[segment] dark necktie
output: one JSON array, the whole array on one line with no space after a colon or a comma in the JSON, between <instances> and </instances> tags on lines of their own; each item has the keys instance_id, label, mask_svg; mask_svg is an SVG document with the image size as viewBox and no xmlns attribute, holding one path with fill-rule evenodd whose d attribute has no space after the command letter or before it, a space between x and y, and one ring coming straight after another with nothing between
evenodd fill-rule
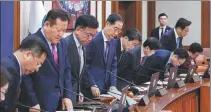
<instances>
[{"instance_id":1,"label":"dark necktie","mask_svg":"<svg viewBox=\"0 0 211 112\"><path fill-rule=\"evenodd\" d=\"M105 54L104 56L107 63L108 54L110 45L110 41L106 41L106 45Z\"/></svg>"},{"instance_id":2,"label":"dark necktie","mask_svg":"<svg viewBox=\"0 0 211 112\"><path fill-rule=\"evenodd\" d=\"M145 62L147 58L145 55L144 58L143 56L140 62L140 63L142 66Z\"/></svg>"},{"instance_id":3,"label":"dark necktie","mask_svg":"<svg viewBox=\"0 0 211 112\"><path fill-rule=\"evenodd\" d=\"M57 46L55 44L51 44L52 46L52 52L55 64L58 66L58 54L55 47Z\"/></svg>"},{"instance_id":4,"label":"dark necktie","mask_svg":"<svg viewBox=\"0 0 211 112\"><path fill-rule=\"evenodd\" d=\"M163 28L161 28L161 32L160 39L163 34Z\"/></svg>"}]
</instances>

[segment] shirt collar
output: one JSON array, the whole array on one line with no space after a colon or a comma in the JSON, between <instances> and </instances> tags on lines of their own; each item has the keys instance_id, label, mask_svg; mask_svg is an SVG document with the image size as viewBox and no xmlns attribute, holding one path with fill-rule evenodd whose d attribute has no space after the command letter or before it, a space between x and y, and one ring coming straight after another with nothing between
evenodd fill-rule
<instances>
[{"instance_id":1,"label":"shirt collar","mask_svg":"<svg viewBox=\"0 0 211 112\"><path fill-rule=\"evenodd\" d=\"M43 30L43 29L42 27L41 32L45 38L45 39L47 42L50 47L51 45L51 43L46 36Z\"/></svg>"},{"instance_id":2,"label":"shirt collar","mask_svg":"<svg viewBox=\"0 0 211 112\"><path fill-rule=\"evenodd\" d=\"M75 33L73 33L73 37L76 44L77 48L82 45L80 43L78 40L75 35Z\"/></svg>"},{"instance_id":3,"label":"shirt collar","mask_svg":"<svg viewBox=\"0 0 211 112\"><path fill-rule=\"evenodd\" d=\"M171 57L173 56L172 52L169 58L167 63L166 64L166 65L170 63L171 63Z\"/></svg>"},{"instance_id":4,"label":"shirt collar","mask_svg":"<svg viewBox=\"0 0 211 112\"><path fill-rule=\"evenodd\" d=\"M102 37L103 35L104 42L109 41L106 37L103 30L102 31Z\"/></svg>"},{"instance_id":5,"label":"shirt collar","mask_svg":"<svg viewBox=\"0 0 211 112\"><path fill-rule=\"evenodd\" d=\"M174 27L174 31L176 39L179 37Z\"/></svg>"},{"instance_id":6,"label":"shirt collar","mask_svg":"<svg viewBox=\"0 0 211 112\"><path fill-rule=\"evenodd\" d=\"M160 26L160 30L161 28L166 29L166 25L163 27Z\"/></svg>"},{"instance_id":7,"label":"shirt collar","mask_svg":"<svg viewBox=\"0 0 211 112\"><path fill-rule=\"evenodd\" d=\"M22 68L19 60L15 54L13 52L13 54L16 58L18 62L20 69L20 76L22 76Z\"/></svg>"},{"instance_id":8,"label":"shirt collar","mask_svg":"<svg viewBox=\"0 0 211 112\"><path fill-rule=\"evenodd\" d=\"M123 51L124 50L122 42L122 38L120 38L121 51Z\"/></svg>"}]
</instances>

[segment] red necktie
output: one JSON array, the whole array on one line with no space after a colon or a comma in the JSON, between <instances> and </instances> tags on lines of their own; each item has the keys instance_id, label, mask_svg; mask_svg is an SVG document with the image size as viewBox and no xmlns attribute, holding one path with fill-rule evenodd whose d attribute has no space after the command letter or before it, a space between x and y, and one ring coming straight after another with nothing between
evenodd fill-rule
<instances>
[{"instance_id":1,"label":"red necktie","mask_svg":"<svg viewBox=\"0 0 211 112\"><path fill-rule=\"evenodd\" d=\"M58 55L55 47L57 46L53 44L51 44L52 46L52 52L55 64L58 66Z\"/></svg>"}]
</instances>

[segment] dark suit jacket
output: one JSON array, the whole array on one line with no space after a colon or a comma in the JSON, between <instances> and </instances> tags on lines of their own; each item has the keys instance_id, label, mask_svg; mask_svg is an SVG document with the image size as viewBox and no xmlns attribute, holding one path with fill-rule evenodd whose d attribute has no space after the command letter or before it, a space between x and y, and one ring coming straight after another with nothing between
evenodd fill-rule
<instances>
[{"instance_id":1,"label":"dark suit jacket","mask_svg":"<svg viewBox=\"0 0 211 112\"><path fill-rule=\"evenodd\" d=\"M108 55L107 62L105 61L104 56L104 42L102 32L98 32L95 38L91 41L87 47L87 67L88 65L87 71L89 80L92 85L97 85L102 93L103 90L101 89L107 89L111 86L116 86L116 79L117 67L116 48L116 44L114 39L110 40L110 45ZM109 74L108 70L109 71L110 71L114 74Z\"/></svg>"},{"instance_id":2,"label":"dark suit jacket","mask_svg":"<svg viewBox=\"0 0 211 112\"><path fill-rule=\"evenodd\" d=\"M136 46L134 49L127 51L123 54L121 59L119 63L118 64L118 69L117 76L122 78L130 82L132 82L132 79L136 69L140 64L141 52L141 46ZM117 78L117 89L120 90L124 88L125 86L130 85L130 84L125 81L124 81L119 78Z\"/></svg>"},{"instance_id":3,"label":"dark suit jacket","mask_svg":"<svg viewBox=\"0 0 211 112\"><path fill-rule=\"evenodd\" d=\"M161 27L156 27L158 28L153 29L150 36L153 37L157 38L159 41L159 28ZM166 28L163 34L164 34L172 29L171 27L167 26L166 27Z\"/></svg>"},{"instance_id":4,"label":"dark suit jacket","mask_svg":"<svg viewBox=\"0 0 211 112\"><path fill-rule=\"evenodd\" d=\"M84 73L84 68L86 64L86 60L84 60L84 64L81 74L80 73L80 61L77 47L74 39L73 34L70 35L65 38L67 45L67 53L71 67L72 83L72 88L74 92L78 93L83 91L86 86L91 87L85 83L88 83L89 84L87 79L87 75L86 77ZM75 94L73 94L72 97L72 101L74 102L78 101L78 96ZM84 46L83 49L84 59L86 59L86 54Z\"/></svg>"},{"instance_id":5,"label":"dark suit jacket","mask_svg":"<svg viewBox=\"0 0 211 112\"><path fill-rule=\"evenodd\" d=\"M171 51L174 51L176 48L176 39L174 31L174 29L173 29L169 31L162 36L160 40L161 44L161 48L164 49ZM180 48L184 47L183 46L182 43L182 39L184 38L180 37L178 38L180 38L179 47Z\"/></svg>"},{"instance_id":6,"label":"dark suit jacket","mask_svg":"<svg viewBox=\"0 0 211 112\"><path fill-rule=\"evenodd\" d=\"M165 71L165 67L171 55L171 52L166 50L158 50L155 52L156 53L152 55L147 58L143 66L140 66L140 67L137 74L134 76L134 80L135 84L139 84L138 85L148 81L150 81L151 77L153 73L158 72L157 70ZM162 77L164 76L160 75L160 79L164 78Z\"/></svg>"},{"instance_id":7,"label":"dark suit jacket","mask_svg":"<svg viewBox=\"0 0 211 112\"><path fill-rule=\"evenodd\" d=\"M1 112L15 112L16 103L18 99L19 92L20 78L20 67L16 58L14 55L12 55L6 58L1 60L1 65L5 67L7 69L11 76L11 79L9 81L9 85L8 90L6 94L5 101L1 102L0 104L0 108Z\"/></svg>"},{"instance_id":8,"label":"dark suit jacket","mask_svg":"<svg viewBox=\"0 0 211 112\"><path fill-rule=\"evenodd\" d=\"M57 50L59 58L59 62L58 67L56 65L54 61L53 56L46 40L39 28L39 30L34 34L32 34L25 38L23 41L25 40L35 38L31 36L37 36L36 39L43 41L48 49L48 55L46 59L42 65L37 73L34 73L28 76L24 77L22 82L21 85L20 102L26 105L31 106L35 106L36 104L40 104L41 109L53 112L55 112L56 109L61 98L67 98L71 99L71 95L72 93L64 89L61 88L63 87L72 90L71 74L71 70L69 62L67 55L67 48L66 43L64 39L61 39L59 43L57 45Z\"/></svg>"},{"instance_id":9,"label":"dark suit jacket","mask_svg":"<svg viewBox=\"0 0 211 112\"><path fill-rule=\"evenodd\" d=\"M121 40L119 39L114 40L116 41L116 53L117 59L117 63L119 63L119 59L120 59L122 53L121 48Z\"/></svg>"}]
</instances>

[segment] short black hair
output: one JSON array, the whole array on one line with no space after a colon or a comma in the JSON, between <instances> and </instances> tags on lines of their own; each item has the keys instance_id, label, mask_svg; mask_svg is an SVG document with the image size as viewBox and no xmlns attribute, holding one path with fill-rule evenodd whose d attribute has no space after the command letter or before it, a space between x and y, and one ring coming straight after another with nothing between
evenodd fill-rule
<instances>
[{"instance_id":1,"label":"short black hair","mask_svg":"<svg viewBox=\"0 0 211 112\"><path fill-rule=\"evenodd\" d=\"M186 26L190 26L192 22L184 18L180 18L177 22L175 26L175 28L181 28L182 30L185 29Z\"/></svg>"},{"instance_id":2,"label":"short black hair","mask_svg":"<svg viewBox=\"0 0 211 112\"><path fill-rule=\"evenodd\" d=\"M182 48L178 48L173 51L174 55L177 55L179 59L188 59L189 56L186 50Z\"/></svg>"},{"instance_id":3,"label":"short black hair","mask_svg":"<svg viewBox=\"0 0 211 112\"><path fill-rule=\"evenodd\" d=\"M9 83L9 81L11 77L9 73L5 67L1 66L1 70L0 79L0 88L4 86L8 83Z\"/></svg>"},{"instance_id":4,"label":"short black hair","mask_svg":"<svg viewBox=\"0 0 211 112\"><path fill-rule=\"evenodd\" d=\"M154 37L151 37L147 38L147 40L143 43L143 47L147 47L147 45L150 49L151 50L155 50L160 49L161 45L158 39Z\"/></svg>"},{"instance_id":5,"label":"short black hair","mask_svg":"<svg viewBox=\"0 0 211 112\"><path fill-rule=\"evenodd\" d=\"M162 13L158 15L158 20L159 20L161 16L166 16L168 18L167 14L163 13Z\"/></svg>"},{"instance_id":6,"label":"short black hair","mask_svg":"<svg viewBox=\"0 0 211 112\"><path fill-rule=\"evenodd\" d=\"M79 27L77 26L85 28L86 27L94 28L98 28L99 26L99 24L97 20L94 16L90 15L82 15L78 17L75 24L75 28Z\"/></svg>"},{"instance_id":7,"label":"short black hair","mask_svg":"<svg viewBox=\"0 0 211 112\"><path fill-rule=\"evenodd\" d=\"M33 52L31 53L34 53L37 57L41 57L44 52L47 56L48 49L47 51L47 48L44 43L44 42L36 38L38 38L38 37L31 35L30 36L34 37L30 39L24 39L21 44L19 49L20 51L24 51L29 50Z\"/></svg>"},{"instance_id":8,"label":"short black hair","mask_svg":"<svg viewBox=\"0 0 211 112\"><path fill-rule=\"evenodd\" d=\"M45 17L45 22L48 21L49 21L51 26L56 24L56 19L58 19L58 18L62 21L68 21L68 25L70 21L69 16L69 14L67 13L68 12L63 9L57 8L53 8L55 9L51 9L47 14L46 19Z\"/></svg>"},{"instance_id":9,"label":"short black hair","mask_svg":"<svg viewBox=\"0 0 211 112\"><path fill-rule=\"evenodd\" d=\"M120 14L116 13L112 13L114 14L110 14L107 19L106 21L110 23L111 24L115 24L116 21L122 21L123 23L123 20Z\"/></svg>"},{"instance_id":10,"label":"short black hair","mask_svg":"<svg viewBox=\"0 0 211 112\"><path fill-rule=\"evenodd\" d=\"M188 52L189 51L194 54L197 52L200 53L204 52L203 51L203 50L202 46L198 43L195 42L193 43L189 46Z\"/></svg>"},{"instance_id":11,"label":"short black hair","mask_svg":"<svg viewBox=\"0 0 211 112\"><path fill-rule=\"evenodd\" d=\"M129 40L130 41L137 40L141 42L142 41L142 37L140 31L138 29L134 28L129 28L131 29L127 29L124 34L123 36L127 36Z\"/></svg>"}]
</instances>

